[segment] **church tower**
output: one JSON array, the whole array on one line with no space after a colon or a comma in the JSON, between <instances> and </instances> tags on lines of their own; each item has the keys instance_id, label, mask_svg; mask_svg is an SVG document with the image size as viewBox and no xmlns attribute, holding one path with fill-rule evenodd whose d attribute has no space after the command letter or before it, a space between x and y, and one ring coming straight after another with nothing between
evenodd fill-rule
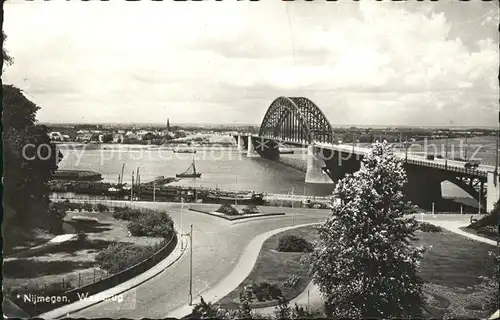
<instances>
[{"instance_id":1,"label":"church tower","mask_svg":"<svg viewBox=\"0 0 500 320\"><path fill-rule=\"evenodd\" d=\"M167 131L170 131L170 125L169 118L167 118L166 127Z\"/></svg>"}]
</instances>

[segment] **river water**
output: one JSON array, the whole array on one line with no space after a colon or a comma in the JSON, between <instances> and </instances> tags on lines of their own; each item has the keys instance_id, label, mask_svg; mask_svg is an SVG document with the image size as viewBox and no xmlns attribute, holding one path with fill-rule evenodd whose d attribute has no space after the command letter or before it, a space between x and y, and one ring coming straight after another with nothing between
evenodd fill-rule
<instances>
[{"instance_id":1,"label":"river water","mask_svg":"<svg viewBox=\"0 0 500 320\"><path fill-rule=\"evenodd\" d=\"M109 182L117 182L123 164L125 164L123 182L131 183L132 177L132 171L140 170L141 182L151 181L158 176L170 177L183 172L190 166L194 159L197 172L203 173L201 178L185 178L171 185L176 185L217 188L228 190L251 190L272 193L290 193L321 196L330 195L334 185L304 184L305 173L301 171L285 165L258 157L249 157L235 149L215 150L198 150L196 154L182 153L175 153L170 150L146 146L117 146L101 146L95 150L86 150L69 147L59 147L65 158L59 164L60 169L92 170L101 173L104 181ZM443 182L442 187L444 197L471 198L466 193L451 183ZM295 154L291 155L282 155L283 158L296 159L305 159L304 155Z\"/></svg>"}]
</instances>

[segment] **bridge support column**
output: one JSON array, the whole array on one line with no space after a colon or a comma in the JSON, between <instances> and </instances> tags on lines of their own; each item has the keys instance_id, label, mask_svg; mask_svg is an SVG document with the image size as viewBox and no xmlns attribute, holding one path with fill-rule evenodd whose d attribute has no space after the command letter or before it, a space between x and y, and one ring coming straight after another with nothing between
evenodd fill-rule
<instances>
[{"instance_id":1,"label":"bridge support column","mask_svg":"<svg viewBox=\"0 0 500 320\"><path fill-rule=\"evenodd\" d=\"M247 148L247 157L251 157L258 156L258 154L255 150L255 144L254 139L250 136L248 137Z\"/></svg>"},{"instance_id":2,"label":"bridge support column","mask_svg":"<svg viewBox=\"0 0 500 320\"><path fill-rule=\"evenodd\" d=\"M437 204L441 202L442 198L441 180L430 172L430 173L418 168L414 168L410 169L407 169L407 182L404 186L404 192L407 201L411 201L413 204L425 209L432 209L432 203Z\"/></svg>"},{"instance_id":3,"label":"bridge support column","mask_svg":"<svg viewBox=\"0 0 500 320\"><path fill-rule=\"evenodd\" d=\"M250 137L249 142L251 139L254 145L254 150L263 158L274 161L278 161L280 157L280 155L277 142L273 140L257 137L254 139Z\"/></svg>"},{"instance_id":4,"label":"bridge support column","mask_svg":"<svg viewBox=\"0 0 500 320\"><path fill-rule=\"evenodd\" d=\"M351 154L336 151L327 149L323 149L322 151L326 165L327 166L330 178L335 182L345 177L346 174L351 174L359 170L360 170L362 164L361 161L361 157Z\"/></svg>"},{"instance_id":5,"label":"bridge support column","mask_svg":"<svg viewBox=\"0 0 500 320\"><path fill-rule=\"evenodd\" d=\"M237 146L238 150L244 150L244 144L243 137L240 135L238 135L237 138Z\"/></svg>"},{"instance_id":6,"label":"bridge support column","mask_svg":"<svg viewBox=\"0 0 500 320\"><path fill-rule=\"evenodd\" d=\"M488 172L487 180L486 201L486 211L490 213L492 209L493 211L494 206L496 203L500 198L500 181L499 176L494 176L496 175L492 172Z\"/></svg>"},{"instance_id":7,"label":"bridge support column","mask_svg":"<svg viewBox=\"0 0 500 320\"><path fill-rule=\"evenodd\" d=\"M310 145L307 149L307 168L305 180L306 183L310 183L332 184L334 183L328 174L323 170L326 166L325 161L320 157L321 153L317 152L315 145Z\"/></svg>"}]
</instances>

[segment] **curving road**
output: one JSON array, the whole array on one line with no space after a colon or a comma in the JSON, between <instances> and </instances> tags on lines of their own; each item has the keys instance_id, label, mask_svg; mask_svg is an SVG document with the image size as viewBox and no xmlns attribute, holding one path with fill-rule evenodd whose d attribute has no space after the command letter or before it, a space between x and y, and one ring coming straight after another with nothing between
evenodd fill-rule
<instances>
[{"instance_id":1,"label":"curving road","mask_svg":"<svg viewBox=\"0 0 500 320\"><path fill-rule=\"evenodd\" d=\"M263 211L283 212L290 213L284 216L256 218L248 220L242 220L233 222L184 209L182 215L182 227L187 231L193 223L193 297L202 294L223 280L234 268L241 257L243 251L253 238L261 234L278 228L309 223L322 222L328 215L330 210L306 209L297 209L285 208L262 207ZM126 292L122 303L111 301L102 302L73 314L70 316L90 318L100 317L121 318L157 318L164 317L188 302L189 286L189 254L184 254L182 258L173 265L155 277L137 287ZM138 203L135 205L157 209L166 209L173 219L177 226L181 226L181 204L167 203ZM209 205L197 204L192 206L216 209L218 205Z\"/></svg>"}]
</instances>

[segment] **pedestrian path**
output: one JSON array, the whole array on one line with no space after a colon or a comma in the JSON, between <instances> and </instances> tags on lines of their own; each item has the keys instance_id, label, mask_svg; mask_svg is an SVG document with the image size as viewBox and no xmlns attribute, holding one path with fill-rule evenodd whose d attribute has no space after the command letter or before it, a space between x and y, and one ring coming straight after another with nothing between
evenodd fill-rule
<instances>
[{"instance_id":1,"label":"pedestrian path","mask_svg":"<svg viewBox=\"0 0 500 320\"><path fill-rule=\"evenodd\" d=\"M110 300L106 301L103 301L103 297L115 297L120 295L154 277L170 266L181 258L183 254L189 246L189 237L185 237L181 236L183 230L178 230L177 234L179 241L171 254L162 261L153 267L133 278L114 287L86 298L37 316L38 318L49 319L54 319L63 317L67 317L71 314L80 311L98 303L117 303Z\"/></svg>"},{"instance_id":2,"label":"pedestrian path","mask_svg":"<svg viewBox=\"0 0 500 320\"><path fill-rule=\"evenodd\" d=\"M452 220L448 221L444 220L438 220L426 219L425 221L434 225L439 226L447 230L452 232L463 236L473 240L488 244L494 246L498 246L496 241L467 232L460 229L469 225L471 223L468 221L461 221Z\"/></svg>"},{"instance_id":3,"label":"pedestrian path","mask_svg":"<svg viewBox=\"0 0 500 320\"><path fill-rule=\"evenodd\" d=\"M253 269L258 257L264 242L270 237L276 234L292 229L314 225L319 223L307 223L309 224L304 224L280 228L262 234L254 238L246 247L239 261L230 274L215 286L204 292L199 293L203 296L204 301L208 302L215 303L233 291L242 282L246 279ZM200 296L193 297L193 305L189 305L187 304L166 315L167 318L177 318L179 319L192 313L193 306L201 302Z\"/></svg>"}]
</instances>

